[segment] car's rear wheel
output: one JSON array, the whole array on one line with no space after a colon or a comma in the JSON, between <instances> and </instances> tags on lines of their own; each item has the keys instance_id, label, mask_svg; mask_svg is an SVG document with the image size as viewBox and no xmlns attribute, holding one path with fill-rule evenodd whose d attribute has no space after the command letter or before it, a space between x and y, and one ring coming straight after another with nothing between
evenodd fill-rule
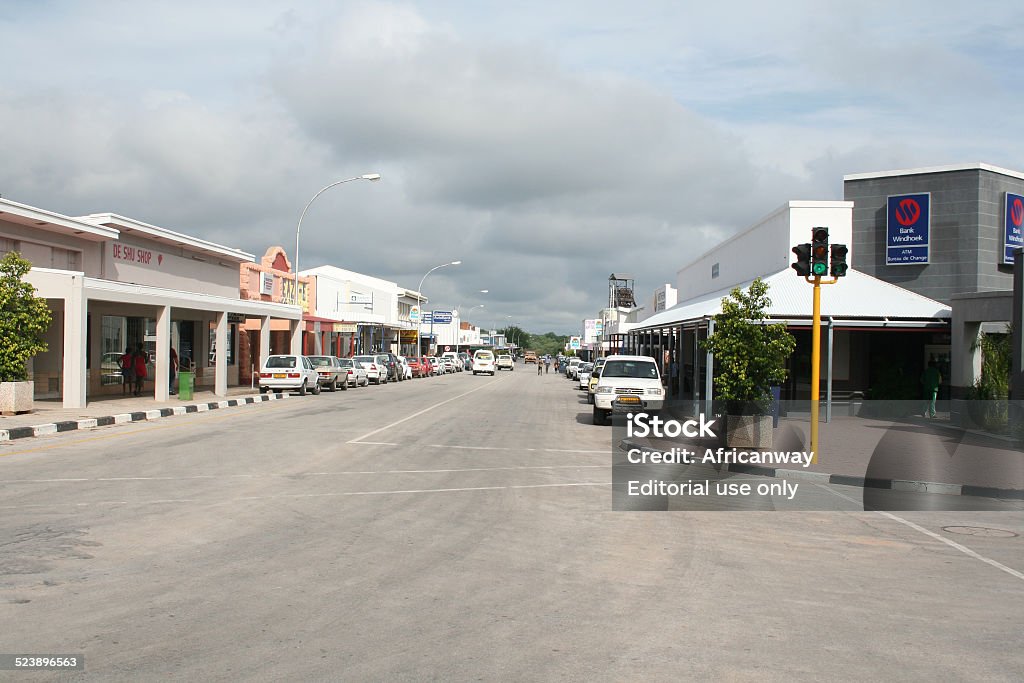
<instances>
[{"instance_id":1,"label":"car's rear wheel","mask_svg":"<svg viewBox=\"0 0 1024 683\"><path fill-rule=\"evenodd\" d=\"M313 395L319 395L321 392L321 387L318 381L313 387L311 391Z\"/></svg>"},{"instance_id":2,"label":"car's rear wheel","mask_svg":"<svg viewBox=\"0 0 1024 683\"><path fill-rule=\"evenodd\" d=\"M328 384L330 392L335 392L337 388L337 382L333 380Z\"/></svg>"},{"instance_id":3,"label":"car's rear wheel","mask_svg":"<svg viewBox=\"0 0 1024 683\"><path fill-rule=\"evenodd\" d=\"M305 396L307 392L307 385L305 379L299 389L299 395L301 396Z\"/></svg>"},{"instance_id":4,"label":"car's rear wheel","mask_svg":"<svg viewBox=\"0 0 1024 683\"><path fill-rule=\"evenodd\" d=\"M261 386L259 389L260 394L266 394L268 391L268 387Z\"/></svg>"},{"instance_id":5,"label":"car's rear wheel","mask_svg":"<svg viewBox=\"0 0 1024 683\"><path fill-rule=\"evenodd\" d=\"M341 382L339 388L343 391L347 391L348 387L348 383L347 378Z\"/></svg>"}]
</instances>

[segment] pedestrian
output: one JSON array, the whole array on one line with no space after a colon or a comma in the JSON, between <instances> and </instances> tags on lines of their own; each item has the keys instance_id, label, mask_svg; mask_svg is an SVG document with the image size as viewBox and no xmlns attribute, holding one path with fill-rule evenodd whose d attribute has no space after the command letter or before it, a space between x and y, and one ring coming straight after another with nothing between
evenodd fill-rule
<instances>
[{"instance_id":1,"label":"pedestrian","mask_svg":"<svg viewBox=\"0 0 1024 683\"><path fill-rule=\"evenodd\" d=\"M548 373L550 371L551 359L550 355L546 355L544 359L544 365L545 373Z\"/></svg>"},{"instance_id":2,"label":"pedestrian","mask_svg":"<svg viewBox=\"0 0 1024 683\"><path fill-rule=\"evenodd\" d=\"M140 343L137 347L134 357L135 385L134 396L140 396L143 390L145 381L147 377L147 360L143 345Z\"/></svg>"},{"instance_id":3,"label":"pedestrian","mask_svg":"<svg viewBox=\"0 0 1024 683\"><path fill-rule=\"evenodd\" d=\"M125 348L125 353L119 358L119 364L121 369L122 383L123 390L122 394L126 396L129 391L134 391L135 373L135 367L134 354L130 346Z\"/></svg>"},{"instance_id":4,"label":"pedestrian","mask_svg":"<svg viewBox=\"0 0 1024 683\"><path fill-rule=\"evenodd\" d=\"M543 372L543 367L542 363L539 358L536 364L537 366L537 374L542 376Z\"/></svg>"},{"instance_id":5,"label":"pedestrian","mask_svg":"<svg viewBox=\"0 0 1024 683\"><path fill-rule=\"evenodd\" d=\"M941 383L942 377L940 372L934 359L928 362L927 367L923 372L920 380L924 388L925 402L924 417L929 418L936 418L936 402L938 390Z\"/></svg>"},{"instance_id":6,"label":"pedestrian","mask_svg":"<svg viewBox=\"0 0 1024 683\"><path fill-rule=\"evenodd\" d=\"M169 394L173 395L176 394L174 387L175 378L179 368L179 364L177 354L173 347L170 347L169 362Z\"/></svg>"}]
</instances>

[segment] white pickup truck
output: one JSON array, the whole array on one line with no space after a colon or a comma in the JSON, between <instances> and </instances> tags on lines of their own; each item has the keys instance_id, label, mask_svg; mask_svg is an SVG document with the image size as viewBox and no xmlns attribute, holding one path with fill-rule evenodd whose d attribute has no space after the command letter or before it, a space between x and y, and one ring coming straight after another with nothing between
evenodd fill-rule
<instances>
[{"instance_id":1,"label":"white pickup truck","mask_svg":"<svg viewBox=\"0 0 1024 683\"><path fill-rule=\"evenodd\" d=\"M614 411L624 412L640 410L650 412L660 411L664 404L664 391L657 362L654 358L646 356L612 355L607 357L596 386L594 397L593 420L595 425L605 424L608 416Z\"/></svg>"}]
</instances>

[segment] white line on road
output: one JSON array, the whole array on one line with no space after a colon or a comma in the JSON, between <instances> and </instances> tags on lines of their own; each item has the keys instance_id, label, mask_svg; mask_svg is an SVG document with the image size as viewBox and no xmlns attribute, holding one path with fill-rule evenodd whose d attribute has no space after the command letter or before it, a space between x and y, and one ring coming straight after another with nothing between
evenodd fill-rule
<instances>
[{"instance_id":1,"label":"white line on road","mask_svg":"<svg viewBox=\"0 0 1024 683\"><path fill-rule=\"evenodd\" d=\"M898 522L947 545L973 558L990 565L1020 580L1024 580L1024 574L995 560L981 555L975 551L931 531L906 519L885 511L872 510L874 513ZM822 485L830 493L859 505L863 503Z\"/></svg>"},{"instance_id":2,"label":"white line on road","mask_svg":"<svg viewBox=\"0 0 1024 683\"><path fill-rule=\"evenodd\" d=\"M540 484L432 489L366 491L290 494L276 494L264 496L239 497L220 501L209 501L209 505L221 505L242 501L248 502L263 500L359 496L456 492L491 491L549 488L588 487L611 487L610 482L581 482L573 483ZM150 501L100 501L92 503L72 503L32 504L17 506L0 506L4 510L46 508L65 506L83 507L104 506L150 505L176 503L203 503L195 499L162 499Z\"/></svg>"},{"instance_id":3,"label":"white line on road","mask_svg":"<svg viewBox=\"0 0 1024 683\"><path fill-rule=\"evenodd\" d=\"M494 382L489 382L469 391L446 400L442 401L422 410L412 414L394 422L360 436L347 442L349 444L353 444L362 442L362 440L426 413L450 402L466 396L482 389L494 386Z\"/></svg>"},{"instance_id":4,"label":"white line on road","mask_svg":"<svg viewBox=\"0 0 1024 683\"><path fill-rule=\"evenodd\" d=\"M606 469L610 465L556 465L554 466L518 466L496 467L428 469L376 470L308 472L296 473L193 475L176 477L167 476L159 477L109 477L87 478L61 478L8 480L3 484L46 483L116 482L127 481L173 481L227 479L237 478L246 479L281 477L290 478L299 478L309 476L333 476L387 474L449 473L470 472L547 470L568 469Z\"/></svg>"}]
</instances>

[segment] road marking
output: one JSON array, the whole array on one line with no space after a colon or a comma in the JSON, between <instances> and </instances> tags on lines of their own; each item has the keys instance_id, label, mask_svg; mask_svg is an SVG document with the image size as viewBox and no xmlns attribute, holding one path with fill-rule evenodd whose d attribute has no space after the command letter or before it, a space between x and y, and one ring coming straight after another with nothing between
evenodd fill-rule
<instances>
[{"instance_id":1,"label":"road marking","mask_svg":"<svg viewBox=\"0 0 1024 683\"><path fill-rule=\"evenodd\" d=\"M371 445L394 446L398 446L401 444L389 442L359 442L360 445ZM348 442L351 443L353 442Z\"/></svg>"},{"instance_id":2,"label":"road marking","mask_svg":"<svg viewBox=\"0 0 1024 683\"><path fill-rule=\"evenodd\" d=\"M266 500L383 495L434 493L513 490L548 488L585 487L611 487L611 482L578 482L569 483L475 487L432 489L393 490L291 494L276 494L264 496L255 496L239 497L223 501L211 501L205 504L217 506L242 501L246 502ZM0 506L4 510L11 510L68 506L78 507L107 506L147 505L177 503L203 503L195 499L161 499L149 501L100 501L92 503L70 503L32 504L16 506Z\"/></svg>"},{"instance_id":3,"label":"road marking","mask_svg":"<svg viewBox=\"0 0 1024 683\"><path fill-rule=\"evenodd\" d=\"M517 466L495 467L427 469L378 470L290 473L197 475L174 477L169 476L159 477L116 477L27 479L7 480L3 484L44 483L118 482L125 481L178 481L224 479L295 478L321 476L368 475L381 474L442 473L547 470L570 469L607 469L609 465L557 465L553 466Z\"/></svg>"},{"instance_id":4,"label":"road marking","mask_svg":"<svg viewBox=\"0 0 1024 683\"><path fill-rule=\"evenodd\" d=\"M489 382L469 391L446 400L442 401L422 410L356 438L348 441L347 444L355 444L360 442L369 437L398 425L435 409L448 403L468 395L485 388L494 386L495 382Z\"/></svg>"},{"instance_id":5,"label":"road marking","mask_svg":"<svg viewBox=\"0 0 1024 683\"><path fill-rule=\"evenodd\" d=\"M997 561L982 555L973 550L942 536L906 519L885 511L869 510L874 513L900 523L925 535L941 542L971 557L998 569L1020 580L1024 580L1024 573L1020 572ZM820 486L833 494L861 506L862 502L849 497L826 486Z\"/></svg>"}]
</instances>

